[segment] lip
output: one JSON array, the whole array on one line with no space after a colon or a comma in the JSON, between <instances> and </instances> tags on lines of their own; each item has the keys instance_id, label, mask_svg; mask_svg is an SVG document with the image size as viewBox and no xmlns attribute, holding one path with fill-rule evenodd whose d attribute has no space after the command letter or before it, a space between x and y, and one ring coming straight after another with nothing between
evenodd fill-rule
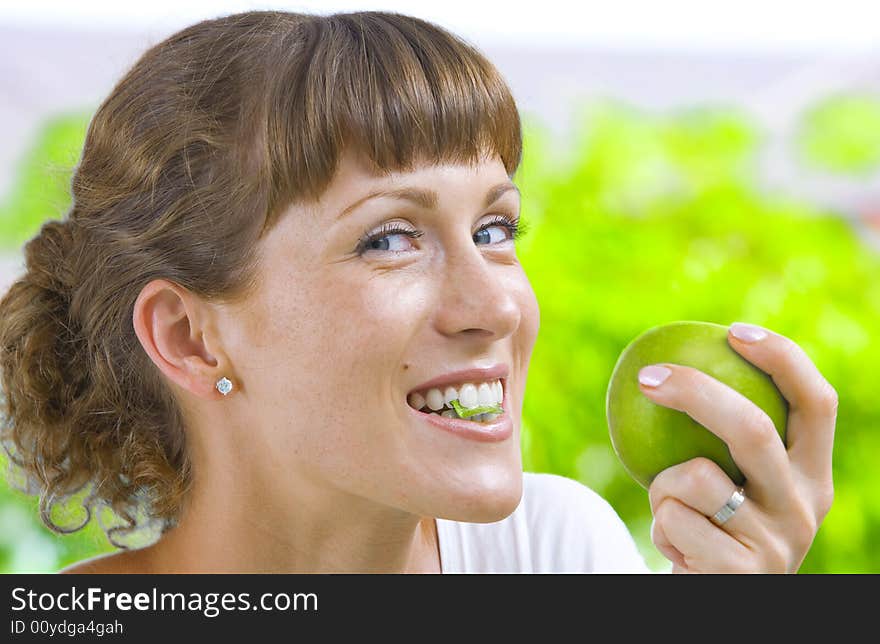
<instances>
[{"instance_id":1,"label":"lip","mask_svg":"<svg viewBox=\"0 0 880 644\"><path fill-rule=\"evenodd\" d=\"M449 419L436 414L426 413L413 409L410 405L406 404L408 411L416 416L418 420L426 422L438 428L467 439L480 442L501 442L510 438L513 433L513 426L512 419L509 413L509 398L505 380L504 385L504 398L502 402L503 413L491 423L482 423L460 419ZM443 382L439 384L447 384Z\"/></svg>"},{"instance_id":2,"label":"lip","mask_svg":"<svg viewBox=\"0 0 880 644\"><path fill-rule=\"evenodd\" d=\"M497 379L507 379L509 372L509 365L500 363L490 367L476 368L472 368L449 373L439 376L420 385L412 389L409 393L426 391L432 388L439 388L446 385L457 384L477 381L478 382L487 381Z\"/></svg>"}]
</instances>

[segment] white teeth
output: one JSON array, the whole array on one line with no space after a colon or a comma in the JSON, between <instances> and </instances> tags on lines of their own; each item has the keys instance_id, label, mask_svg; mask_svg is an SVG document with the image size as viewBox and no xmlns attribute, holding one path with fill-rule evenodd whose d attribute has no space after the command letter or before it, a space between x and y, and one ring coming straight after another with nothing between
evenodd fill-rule
<instances>
[{"instance_id":1,"label":"white teeth","mask_svg":"<svg viewBox=\"0 0 880 644\"><path fill-rule=\"evenodd\" d=\"M409 405L415 409L419 410L424 407L426 402L424 397L418 392L414 392L409 395L408 400Z\"/></svg>"},{"instance_id":2,"label":"white teeth","mask_svg":"<svg viewBox=\"0 0 880 644\"><path fill-rule=\"evenodd\" d=\"M458 392L456 388L448 385L444 391L443 397L444 405L451 406L451 401L458 399Z\"/></svg>"},{"instance_id":3,"label":"white teeth","mask_svg":"<svg viewBox=\"0 0 880 644\"><path fill-rule=\"evenodd\" d=\"M503 403L504 393L502 384L500 380L478 383L464 383L460 389L450 385L440 388L433 388L425 392L413 392L408 395L408 404L415 409L420 410L426 406L433 411L440 411L445 407L450 409L452 401L457 399L464 408L499 405Z\"/></svg>"},{"instance_id":4,"label":"white teeth","mask_svg":"<svg viewBox=\"0 0 880 644\"><path fill-rule=\"evenodd\" d=\"M442 392L437 388L431 388L426 395L426 401L429 408L434 411L438 411L444 407L444 397Z\"/></svg>"},{"instance_id":5,"label":"white teeth","mask_svg":"<svg viewBox=\"0 0 880 644\"><path fill-rule=\"evenodd\" d=\"M459 400L462 406L466 408L472 408L478 406L478 394L477 389L472 383L468 383L463 385L459 393Z\"/></svg>"},{"instance_id":6,"label":"white teeth","mask_svg":"<svg viewBox=\"0 0 880 644\"><path fill-rule=\"evenodd\" d=\"M447 418L458 418L458 414L453 410L446 410L440 413L441 416Z\"/></svg>"},{"instance_id":7,"label":"white teeth","mask_svg":"<svg viewBox=\"0 0 880 644\"><path fill-rule=\"evenodd\" d=\"M495 398L496 398L492 387L487 383L481 383L478 388L477 392L478 400L477 402L478 406L491 406L496 402Z\"/></svg>"},{"instance_id":8,"label":"white teeth","mask_svg":"<svg viewBox=\"0 0 880 644\"><path fill-rule=\"evenodd\" d=\"M487 413L482 415L483 417L482 421L486 422L490 422L495 420L500 414L492 413Z\"/></svg>"}]
</instances>

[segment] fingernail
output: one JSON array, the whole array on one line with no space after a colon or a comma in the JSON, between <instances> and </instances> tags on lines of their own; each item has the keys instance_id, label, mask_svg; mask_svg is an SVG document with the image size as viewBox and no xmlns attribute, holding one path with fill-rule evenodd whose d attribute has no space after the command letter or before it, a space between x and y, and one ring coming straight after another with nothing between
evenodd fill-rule
<instances>
[{"instance_id":1,"label":"fingernail","mask_svg":"<svg viewBox=\"0 0 880 644\"><path fill-rule=\"evenodd\" d=\"M639 372L638 377L639 382L645 386L656 387L662 384L672 373L670 369L662 366L653 365L642 368Z\"/></svg>"},{"instance_id":2,"label":"fingernail","mask_svg":"<svg viewBox=\"0 0 880 644\"><path fill-rule=\"evenodd\" d=\"M763 329L757 326L743 323L736 322L730 325L730 330L733 336L745 342L755 342L763 339L767 336L767 332Z\"/></svg>"}]
</instances>

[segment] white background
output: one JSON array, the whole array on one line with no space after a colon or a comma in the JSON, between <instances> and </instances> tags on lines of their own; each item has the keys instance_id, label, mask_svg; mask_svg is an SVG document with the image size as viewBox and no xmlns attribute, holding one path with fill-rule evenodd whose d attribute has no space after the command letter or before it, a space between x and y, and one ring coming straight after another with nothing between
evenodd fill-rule
<instances>
[{"instance_id":1,"label":"white background","mask_svg":"<svg viewBox=\"0 0 880 644\"><path fill-rule=\"evenodd\" d=\"M602 0L598 1L544 0L526 2L457 0L364 2L358 1L263 2L219 0L151 0L143 2L84 0L20 0L0 2L0 24L47 24L90 28L117 27L165 33L204 18L251 9L278 8L318 13L379 9L409 13L431 20L486 45L512 41L540 45L577 45L622 49L662 48L697 51L875 52L880 46L880 2L876 0L679 0Z\"/></svg>"}]
</instances>

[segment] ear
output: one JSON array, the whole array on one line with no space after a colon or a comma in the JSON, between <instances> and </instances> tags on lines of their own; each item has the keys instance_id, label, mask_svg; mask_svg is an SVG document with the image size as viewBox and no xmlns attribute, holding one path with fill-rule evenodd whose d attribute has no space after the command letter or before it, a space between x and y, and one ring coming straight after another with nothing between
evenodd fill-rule
<instances>
[{"instance_id":1,"label":"ear","mask_svg":"<svg viewBox=\"0 0 880 644\"><path fill-rule=\"evenodd\" d=\"M209 308L203 301L175 283L162 279L156 279L147 284L140 293L134 305L133 316L134 329L147 354L166 377L173 383L199 397L212 400L223 397L215 388L215 383L223 374L232 377L232 373L222 372L226 363L217 359L208 348L211 338Z\"/></svg>"}]
</instances>

